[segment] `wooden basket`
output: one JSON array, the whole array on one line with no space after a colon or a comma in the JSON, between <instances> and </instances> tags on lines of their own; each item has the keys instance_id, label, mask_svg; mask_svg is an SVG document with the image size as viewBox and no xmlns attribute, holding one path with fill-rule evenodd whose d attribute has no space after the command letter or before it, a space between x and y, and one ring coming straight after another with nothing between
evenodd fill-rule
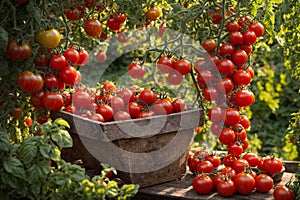
<instances>
[{"instance_id":1,"label":"wooden basket","mask_svg":"<svg viewBox=\"0 0 300 200\"><path fill-rule=\"evenodd\" d=\"M100 163L105 163L117 169L119 177L127 183L131 183L138 184L142 187L179 179L185 174L186 170L187 157L193 138L193 131L195 127L203 125L203 111L199 108L178 113L174 113L167 115L155 116L148 118L109 122L103 123L94 121L72 114L63 111L51 112L51 119L61 118L65 119L70 125L69 132L73 140L73 148L66 148L62 150L62 158L67 161L71 162L75 160L81 159L86 167L95 171L96 175L101 170Z\"/></svg>"}]
</instances>

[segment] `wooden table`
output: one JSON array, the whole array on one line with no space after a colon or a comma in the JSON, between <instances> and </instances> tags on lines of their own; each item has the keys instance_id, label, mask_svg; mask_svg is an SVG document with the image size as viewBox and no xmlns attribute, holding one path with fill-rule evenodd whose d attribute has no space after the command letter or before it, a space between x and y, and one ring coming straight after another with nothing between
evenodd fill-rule
<instances>
[{"instance_id":1,"label":"wooden table","mask_svg":"<svg viewBox=\"0 0 300 200\"><path fill-rule=\"evenodd\" d=\"M230 197L223 197L217 194L214 189L210 194L206 195L200 195L194 192L192 185L192 181L195 176L191 172L187 171L186 175L180 180L159 184L157 185L140 188L138 193L133 200L153 200L157 199L162 200L197 200L201 199L222 200L230 199L251 200L262 200L260 199L269 200L273 200L273 189L267 193L260 193L255 191L250 195L246 195L236 194ZM281 181L276 183L275 185L283 185L287 182L294 179L294 174L297 170L298 162L284 162L286 171L283 174Z\"/></svg>"}]
</instances>

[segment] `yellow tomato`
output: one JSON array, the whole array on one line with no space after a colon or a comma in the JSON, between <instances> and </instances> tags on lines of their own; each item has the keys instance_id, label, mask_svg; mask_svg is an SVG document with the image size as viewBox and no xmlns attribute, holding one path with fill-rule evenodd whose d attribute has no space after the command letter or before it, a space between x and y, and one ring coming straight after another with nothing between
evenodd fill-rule
<instances>
[{"instance_id":1,"label":"yellow tomato","mask_svg":"<svg viewBox=\"0 0 300 200\"><path fill-rule=\"evenodd\" d=\"M61 35L58 30L54 29L46 30L40 30L36 33L35 38L36 36L36 40L42 47L49 48L53 48L57 47L60 42L61 38Z\"/></svg>"}]
</instances>

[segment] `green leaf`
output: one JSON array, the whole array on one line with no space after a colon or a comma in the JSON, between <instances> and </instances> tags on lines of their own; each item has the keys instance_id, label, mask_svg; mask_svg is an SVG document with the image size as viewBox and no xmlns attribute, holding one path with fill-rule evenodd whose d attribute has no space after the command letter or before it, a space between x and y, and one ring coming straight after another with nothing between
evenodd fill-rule
<instances>
[{"instance_id":1,"label":"green leaf","mask_svg":"<svg viewBox=\"0 0 300 200\"><path fill-rule=\"evenodd\" d=\"M36 156L37 154L37 143L36 141L31 139L28 139L24 141L20 147L20 151L19 153L23 162L26 164L30 163Z\"/></svg>"},{"instance_id":2,"label":"green leaf","mask_svg":"<svg viewBox=\"0 0 300 200\"><path fill-rule=\"evenodd\" d=\"M3 164L4 168L7 172L12 174L13 176L21 178L25 178L25 172L24 167L20 160L12 156L6 157L8 158L3 159Z\"/></svg>"},{"instance_id":3,"label":"green leaf","mask_svg":"<svg viewBox=\"0 0 300 200\"><path fill-rule=\"evenodd\" d=\"M136 195L138 191L139 187L139 185L131 184L126 184L122 186L121 189L121 194L126 198L124 199L130 198Z\"/></svg>"},{"instance_id":4,"label":"green leaf","mask_svg":"<svg viewBox=\"0 0 300 200\"><path fill-rule=\"evenodd\" d=\"M1 173L1 184L6 184L13 188L17 188L18 184L17 178L8 173Z\"/></svg>"},{"instance_id":5,"label":"green leaf","mask_svg":"<svg viewBox=\"0 0 300 200\"><path fill-rule=\"evenodd\" d=\"M6 132L2 132L1 130L0 135L0 150L6 152L8 152L10 149L11 145L9 139L9 137Z\"/></svg>"},{"instance_id":6,"label":"green leaf","mask_svg":"<svg viewBox=\"0 0 300 200\"><path fill-rule=\"evenodd\" d=\"M32 17L37 23L38 24L42 23L41 22L42 16L41 10L38 6L38 5L33 2L35 1L29 1L29 3L27 5L27 9L28 13L31 13Z\"/></svg>"},{"instance_id":7,"label":"green leaf","mask_svg":"<svg viewBox=\"0 0 300 200\"><path fill-rule=\"evenodd\" d=\"M43 182L43 179L47 178L46 175L50 173L51 168L49 166L47 161L44 161L42 162L31 163L33 164L26 170L26 173L27 177L26 177L29 182L30 183L37 182L35 181Z\"/></svg>"},{"instance_id":8,"label":"green leaf","mask_svg":"<svg viewBox=\"0 0 300 200\"><path fill-rule=\"evenodd\" d=\"M69 131L64 130L60 130L51 134L51 139L56 142L59 147L62 148L68 147L72 147L73 144L72 139L69 133L67 132Z\"/></svg>"},{"instance_id":9,"label":"green leaf","mask_svg":"<svg viewBox=\"0 0 300 200\"><path fill-rule=\"evenodd\" d=\"M8 34L6 30L4 28L0 27L0 48L1 48L3 49L0 49L0 53L2 50L4 53L8 42Z\"/></svg>"},{"instance_id":10,"label":"green leaf","mask_svg":"<svg viewBox=\"0 0 300 200\"><path fill-rule=\"evenodd\" d=\"M30 190L33 194L35 198L35 199L39 199L41 195L40 196L41 191L41 187L43 187L43 185L42 185L38 182L36 182L32 184L30 188Z\"/></svg>"},{"instance_id":11,"label":"green leaf","mask_svg":"<svg viewBox=\"0 0 300 200\"><path fill-rule=\"evenodd\" d=\"M44 146L40 146L39 151L41 155L45 158L50 158L51 156L51 146L47 145L42 145Z\"/></svg>"},{"instance_id":12,"label":"green leaf","mask_svg":"<svg viewBox=\"0 0 300 200\"><path fill-rule=\"evenodd\" d=\"M63 119L59 118L54 121L57 125L58 124L61 125L65 127L70 128L70 127L67 121L66 121Z\"/></svg>"}]
</instances>

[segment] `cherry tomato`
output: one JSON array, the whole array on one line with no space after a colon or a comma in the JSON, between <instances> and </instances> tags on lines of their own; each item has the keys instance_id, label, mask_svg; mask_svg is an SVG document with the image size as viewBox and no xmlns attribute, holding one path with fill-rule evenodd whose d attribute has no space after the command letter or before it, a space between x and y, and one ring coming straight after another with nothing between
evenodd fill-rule
<instances>
[{"instance_id":1,"label":"cherry tomato","mask_svg":"<svg viewBox=\"0 0 300 200\"><path fill-rule=\"evenodd\" d=\"M55 70L60 70L64 69L67 65L67 61L64 55L60 54L56 54L58 55L53 55L50 59L50 68L54 69Z\"/></svg>"},{"instance_id":2,"label":"cherry tomato","mask_svg":"<svg viewBox=\"0 0 300 200\"><path fill-rule=\"evenodd\" d=\"M250 121L247 116L243 115L241 115L240 118L239 124L240 124L246 129L250 127Z\"/></svg>"},{"instance_id":3,"label":"cherry tomato","mask_svg":"<svg viewBox=\"0 0 300 200\"><path fill-rule=\"evenodd\" d=\"M162 11L160 7L156 6L155 6L151 8L146 12L147 19L151 21L155 21L162 16Z\"/></svg>"},{"instance_id":4,"label":"cherry tomato","mask_svg":"<svg viewBox=\"0 0 300 200\"><path fill-rule=\"evenodd\" d=\"M240 118L240 114L238 110L235 108L227 108L225 111L225 118L224 125L229 126L233 126L239 123Z\"/></svg>"},{"instance_id":5,"label":"cherry tomato","mask_svg":"<svg viewBox=\"0 0 300 200\"><path fill-rule=\"evenodd\" d=\"M113 31L116 31L120 29L121 23L120 23L115 19L117 18L108 18L106 22L108 28Z\"/></svg>"},{"instance_id":6,"label":"cherry tomato","mask_svg":"<svg viewBox=\"0 0 300 200\"><path fill-rule=\"evenodd\" d=\"M59 110L63 107L64 103L64 100L61 94L57 92L46 92L42 99L43 103L43 104L47 110L54 111Z\"/></svg>"},{"instance_id":7,"label":"cherry tomato","mask_svg":"<svg viewBox=\"0 0 300 200\"><path fill-rule=\"evenodd\" d=\"M247 135L245 128L240 124L239 123L235 125L231 128L234 130L236 137L237 141L242 141L246 139Z\"/></svg>"},{"instance_id":8,"label":"cherry tomato","mask_svg":"<svg viewBox=\"0 0 300 200\"><path fill-rule=\"evenodd\" d=\"M226 166L226 167L222 169L221 169L220 173L226 176L230 179L234 179L233 178L236 174L236 172L232 167L224 165ZM226 164L230 164L232 165L237 158L234 156L230 154L228 154L223 158L227 160L223 160L229 163ZM225 165L225 162L224 163Z\"/></svg>"},{"instance_id":9,"label":"cherry tomato","mask_svg":"<svg viewBox=\"0 0 300 200\"><path fill-rule=\"evenodd\" d=\"M220 73L224 75L231 75L234 71L234 64L230 59L224 58L226 59L221 60L217 63L217 67Z\"/></svg>"},{"instance_id":10,"label":"cherry tomato","mask_svg":"<svg viewBox=\"0 0 300 200\"><path fill-rule=\"evenodd\" d=\"M233 75L233 79L234 83L240 86L244 86L250 84L250 83L252 80L251 74L248 71L241 69L237 70Z\"/></svg>"},{"instance_id":11,"label":"cherry tomato","mask_svg":"<svg viewBox=\"0 0 300 200\"><path fill-rule=\"evenodd\" d=\"M244 38L242 33L238 31L233 31L235 32L231 32L229 36L229 38L231 42L232 43L236 45L242 45L244 41Z\"/></svg>"},{"instance_id":12,"label":"cherry tomato","mask_svg":"<svg viewBox=\"0 0 300 200\"><path fill-rule=\"evenodd\" d=\"M237 157L240 157L244 150L242 145L239 144L235 142L234 142L229 145L228 146L228 153L233 155Z\"/></svg>"},{"instance_id":13,"label":"cherry tomato","mask_svg":"<svg viewBox=\"0 0 300 200\"><path fill-rule=\"evenodd\" d=\"M253 23L249 25L249 29L254 31L256 36L259 37L261 37L264 33L264 26L259 22L253 22Z\"/></svg>"},{"instance_id":14,"label":"cherry tomato","mask_svg":"<svg viewBox=\"0 0 300 200\"><path fill-rule=\"evenodd\" d=\"M219 106L215 106L211 108L208 113L209 120L213 122L214 123L222 123L220 122L224 121L225 117L225 114L224 109Z\"/></svg>"},{"instance_id":15,"label":"cherry tomato","mask_svg":"<svg viewBox=\"0 0 300 200\"><path fill-rule=\"evenodd\" d=\"M213 171L214 167L212 163L210 161L204 160L205 161L200 161L197 166L196 168L196 172L199 174L205 173L209 173Z\"/></svg>"},{"instance_id":16,"label":"cherry tomato","mask_svg":"<svg viewBox=\"0 0 300 200\"><path fill-rule=\"evenodd\" d=\"M274 158L268 157L264 159L263 164L263 169L270 174L276 174L280 172L282 170L283 166L283 165L280 159L276 158Z\"/></svg>"},{"instance_id":17,"label":"cherry tomato","mask_svg":"<svg viewBox=\"0 0 300 200\"><path fill-rule=\"evenodd\" d=\"M64 53L65 54L63 54L66 60L69 64L73 65L77 64L77 63L79 59L79 54L77 50L73 47L71 47L67 49Z\"/></svg>"},{"instance_id":18,"label":"cherry tomato","mask_svg":"<svg viewBox=\"0 0 300 200\"><path fill-rule=\"evenodd\" d=\"M42 47L47 48L52 48L50 49L57 47L59 44L61 39L61 35L60 35L59 31L53 28L54 29L47 30L43 30L43 29L38 31L35 36L36 40Z\"/></svg>"},{"instance_id":19,"label":"cherry tomato","mask_svg":"<svg viewBox=\"0 0 300 200\"><path fill-rule=\"evenodd\" d=\"M209 101L213 101L218 99L218 90L214 87L206 87L206 89L205 87L203 91L203 95L205 99L205 100Z\"/></svg>"},{"instance_id":20,"label":"cherry tomato","mask_svg":"<svg viewBox=\"0 0 300 200\"><path fill-rule=\"evenodd\" d=\"M171 114L173 111L173 107L171 102L167 99L162 99L157 101L156 101L153 105L152 109L155 115L162 115Z\"/></svg>"},{"instance_id":21,"label":"cherry tomato","mask_svg":"<svg viewBox=\"0 0 300 200\"><path fill-rule=\"evenodd\" d=\"M70 113L75 114L76 112L76 108L75 107L71 105L69 105L65 106L65 108L63 110Z\"/></svg>"},{"instance_id":22,"label":"cherry tomato","mask_svg":"<svg viewBox=\"0 0 300 200\"><path fill-rule=\"evenodd\" d=\"M116 112L120 111L124 109L125 104L123 99L117 96L113 96L115 97L112 97L110 101L110 105L114 111L115 112Z\"/></svg>"},{"instance_id":23,"label":"cherry tomato","mask_svg":"<svg viewBox=\"0 0 300 200\"><path fill-rule=\"evenodd\" d=\"M97 62L101 63L106 61L107 57L106 52L102 51L98 51L96 55L95 56L95 57L97 61Z\"/></svg>"},{"instance_id":24,"label":"cherry tomato","mask_svg":"<svg viewBox=\"0 0 300 200\"><path fill-rule=\"evenodd\" d=\"M106 122L111 121L113 118L113 109L107 104L103 104L96 107L96 113L98 113L102 115L105 121Z\"/></svg>"},{"instance_id":25,"label":"cherry tomato","mask_svg":"<svg viewBox=\"0 0 300 200\"><path fill-rule=\"evenodd\" d=\"M44 106L42 102L42 99L45 93L43 90L41 90L37 92L32 94L31 95L30 101L32 105L36 108L43 108Z\"/></svg>"},{"instance_id":26,"label":"cherry tomato","mask_svg":"<svg viewBox=\"0 0 300 200\"><path fill-rule=\"evenodd\" d=\"M287 186L281 185L279 185L275 187L273 194L275 200L293 200L295 195L293 191L289 188Z\"/></svg>"},{"instance_id":27,"label":"cherry tomato","mask_svg":"<svg viewBox=\"0 0 300 200\"><path fill-rule=\"evenodd\" d=\"M77 61L77 65L79 66L83 66L87 63L89 59L89 55L87 51L83 49L82 49L78 51L79 55L79 60Z\"/></svg>"},{"instance_id":28,"label":"cherry tomato","mask_svg":"<svg viewBox=\"0 0 300 200\"><path fill-rule=\"evenodd\" d=\"M234 131L230 128L224 128L221 132L219 136L219 140L222 144L226 145L230 145L231 144L235 141L236 137Z\"/></svg>"},{"instance_id":29,"label":"cherry tomato","mask_svg":"<svg viewBox=\"0 0 300 200\"><path fill-rule=\"evenodd\" d=\"M217 191L218 194L222 196L229 197L227 196L232 196L236 191L236 187L233 181L229 179L227 180L220 180L218 183L216 187Z\"/></svg>"},{"instance_id":30,"label":"cherry tomato","mask_svg":"<svg viewBox=\"0 0 300 200\"><path fill-rule=\"evenodd\" d=\"M28 43L24 41L20 44L17 43L16 40L9 40L7 46L6 51L7 57L11 60L15 61L18 60L22 60L26 59L30 56L32 51L31 47Z\"/></svg>"},{"instance_id":31,"label":"cherry tomato","mask_svg":"<svg viewBox=\"0 0 300 200\"><path fill-rule=\"evenodd\" d=\"M81 74L80 76L79 71L77 71L74 67L70 66L66 66L66 67L62 69L59 73L59 77L63 83L64 82L66 85L70 86L74 86L78 84L79 82L80 84L81 78Z\"/></svg>"},{"instance_id":32,"label":"cherry tomato","mask_svg":"<svg viewBox=\"0 0 300 200\"><path fill-rule=\"evenodd\" d=\"M178 71L180 74L185 75L189 73L191 69L191 65L190 62L185 59L181 59L181 60L176 61L174 65L174 69Z\"/></svg>"},{"instance_id":33,"label":"cherry tomato","mask_svg":"<svg viewBox=\"0 0 300 200\"><path fill-rule=\"evenodd\" d=\"M142 90L139 96L139 98L142 102L147 104L148 105L152 105L154 102L156 98L156 97L155 93L151 90L149 89L146 89Z\"/></svg>"},{"instance_id":34,"label":"cherry tomato","mask_svg":"<svg viewBox=\"0 0 300 200\"><path fill-rule=\"evenodd\" d=\"M138 114L142 111L142 106L136 102L130 102L127 107L127 112L130 114L131 118L137 118Z\"/></svg>"},{"instance_id":35,"label":"cherry tomato","mask_svg":"<svg viewBox=\"0 0 300 200\"><path fill-rule=\"evenodd\" d=\"M221 165L221 160L219 156L217 155L207 155L205 159L213 164L213 167L216 168Z\"/></svg>"},{"instance_id":36,"label":"cherry tomato","mask_svg":"<svg viewBox=\"0 0 300 200\"><path fill-rule=\"evenodd\" d=\"M265 193L268 192L272 189L274 185L274 181L273 180L269 175L265 174L260 174L255 178L255 182L256 188L259 192Z\"/></svg>"},{"instance_id":37,"label":"cherry tomato","mask_svg":"<svg viewBox=\"0 0 300 200\"><path fill-rule=\"evenodd\" d=\"M44 79L44 86L49 89L59 90L63 90L64 88L64 83L61 82L58 77L57 77L53 74L49 75L46 75Z\"/></svg>"},{"instance_id":38,"label":"cherry tomato","mask_svg":"<svg viewBox=\"0 0 300 200\"><path fill-rule=\"evenodd\" d=\"M255 187L255 181L254 177L249 174L242 172L235 175L233 179L233 180L235 184L237 191L242 194L246 195L251 194Z\"/></svg>"},{"instance_id":39,"label":"cherry tomato","mask_svg":"<svg viewBox=\"0 0 300 200\"><path fill-rule=\"evenodd\" d=\"M244 40L243 44L247 45L251 45L255 43L257 38L257 37L254 31L252 30L248 30L242 34L244 35L243 36Z\"/></svg>"},{"instance_id":40,"label":"cherry tomato","mask_svg":"<svg viewBox=\"0 0 300 200\"><path fill-rule=\"evenodd\" d=\"M172 103L173 111L174 113L179 112L181 112L185 110L186 106L186 104L184 100L179 98L177 98L173 100Z\"/></svg>"},{"instance_id":41,"label":"cherry tomato","mask_svg":"<svg viewBox=\"0 0 300 200\"><path fill-rule=\"evenodd\" d=\"M114 17L117 22L121 24L122 24L126 21L126 17L127 18L125 14L121 13L114 13Z\"/></svg>"},{"instance_id":42,"label":"cherry tomato","mask_svg":"<svg viewBox=\"0 0 300 200\"><path fill-rule=\"evenodd\" d=\"M106 81L102 86L102 89L107 92L114 92L116 90L116 86L114 82L110 81Z\"/></svg>"},{"instance_id":43,"label":"cherry tomato","mask_svg":"<svg viewBox=\"0 0 300 200\"><path fill-rule=\"evenodd\" d=\"M128 72L129 76L135 79L139 79L143 77L146 72L146 70L138 63L140 62L135 62L137 63L131 63L128 68Z\"/></svg>"},{"instance_id":44,"label":"cherry tomato","mask_svg":"<svg viewBox=\"0 0 300 200\"><path fill-rule=\"evenodd\" d=\"M88 108L90 104L92 101L92 99L89 93L85 91L80 90L75 92L72 95L72 100L73 104L77 110L78 107L78 109L83 108Z\"/></svg>"},{"instance_id":45,"label":"cherry tomato","mask_svg":"<svg viewBox=\"0 0 300 200\"><path fill-rule=\"evenodd\" d=\"M247 89L243 89L236 93L235 98L234 98L237 105L241 107L245 107L249 106L253 104L255 100L254 94L249 90Z\"/></svg>"},{"instance_id":46,"label":"cherry tomato","mask_svg":"<svg viewBox=\"0 0 300 200\"><path fill-rule=\"evenodd\" d=\"M116 112L113 117L115 121L130 120L131 118L130 114L128 112L124 111L121 110L121 111Z\"/></svg>"},{"instance_id":47,"label":"cherry tomato","mask_svg":"<svg viewBox=\"0 0 300 200\"><path fill-rule=\"evenodd\" d=\"M222 44L219 49L219 54L222 56L231 55L233 54L235 50L232 44L228 43L224 43L226 44Z\"/></svg>"},{"instance_id":48,"label":"cherry tomato","mask_svg":"<svg viewBox=\"0 0 300 200\"><path fill-rule=\"evenodd\" d=\"M238 49L240 50L236 50L232 55L232 59L235 64L240 65L245 63L248 59L248 55L244 50Z\"/></svg>"},{"instance_id":49,"label":"cherry tomato","mask_svg":"<svg viewBox=\"0 0 300 200\"><path fill-rule=\"evenodd\" d=\"M202 43L202 47L208 52L211 52L215 50L217 46L217 44L215 40L213 39L206 39L208 40L204 40Z\"/></svg>"},{"instance_id":50,"label":"cherry tomato","mask_svg":"<svg viewBox=\"0 0 300 200\"><path fill-rule=\"evenodd\" d=\"M23 107L16 107L14 108L13 108L11 112L10 111L9 115L16 118L19 118L23 116Z\"/></svg>"},{"instance_id":51,"label":"cherry tomato","mask_svg":"<svg viewBox=\"0 0 300 200\"><path fill-rule=\"evenodd\" d=\"M30 127L32 124L32 119L30 117L24 120L24 121L27 127Z\"/></svg>"},{"instance_id":52,"label":"cherry tomato","mask_svg":"<svg viewBox=\"0 0 300 200\"><path fill-rule=\"evenodd\" d=\"M39 74L35 74L30 71L24 71L18 75L17 83L20 89L25 92L28 93L32 94L38 92L42 89L44 82L44 81L41 75Z\"/></svg>"},{"instance_id":53,"label":"cherry tomato","mask_svg":"<svg viewBox=\"0 0 300 200\"><path fill-rule=\"evenodd\" d=\"M105 121L102 115L98 113L94 113L92 114L88 117L88 118L95 121L101 122L105 122Z\"/></svg>"},{"instance_id":54,"label":"cherry tomato","mask_svg":"<svg viewBox=\"0 0 300 200\"><path fill-rule=\"evenodd\" d=\"M232 79L227 77L224 78L219 80L217 84L217 88L218 92L222 93L222 94L231 92L234 88L234 83Z\"/></svg>"},{"instance_id":55,"label":"cherry tomato","mask_svg":"<svg viewBox=\"0 0 300 200\"><path fill-rule=\"evenodd\" d=\"M213 183L212 179L207 175L203 174L199 176L198 176L193 179L192 185L195 192L199 194L207 194L211 192L213 187Z\"/></svg>"},{"instance_id":56,"label":"cherry tomato","mask_svg":"<svg viewBox=\"0 0 300 200\"><path fill-rule=\"evenodd\" d=\"M74 21L84 17L84 11L82 7L78 7L74 9L67 9L66 11L66 15L67 19Z\"/></svg>"},{"instance_id":57,"label":"cherry tomato","mask_svg":"<svg viewBox=\"0 0 300 200\"><path fill-rule=\"evenodd\" d=\"M154 115L153 112L149 111L142 111L139 113L138 114L136 117L137 118L146 118L150 117Z\"/></svg>"},{"instance_id":58,"label":"cherry tomato","mask_svg":"<svg viewBox=\"0 0 300 200\"><path fill-rule=\"evenodd\" d=\"M228 21L225 26L228 31L230 32L239 31L240 30L240 26L237 21L233 20L232 21Z\"/></svg>"},{"instance_id":59,"label":"cherry tomato","mask_svg":"<svg viewBox=\"0 0 300 200\"><path fill-rule=\"evenodd\" d=\"M203 85L207 85L212 82L215 78L215 76L213 72L209 70L201 69L203 70L200 70L197 77L198 83Z\"/></svg>"},{"instance_id":60,"label":"cherry tomato","mask_svg":"<svg viewBox=\"0 0 300 200\"><path fill-rule=\"evenodd\" d=\"M174 59L168 56L163 56L161 57L160 57L157 63L157 66L160 72L165 73L169 73L173 70L170 69L173 69L175 63Z\"/></svg>"},{"instance_id":61,"label":"cherry tomato","mask_svg":"<svg viewBox=\"0 0 300 200\"><path fill-rule=\"evenodd\" d=\"M87 35L92 36L90 37L95 37L100 35L102 31L103 26L102 26L101 22L96 19L92 18L91 18L87 20L86 21L84 24L84 29Z\"/></svg>"},{"instance_id":62,"label":"cherry tomato","mask_svg":"<svg viewBox=\"0 0 300 200\"><path fill-rule=\"evenodd\" d=\"M37 66L46 66L48 64L48 60L45 54L40 54L38 57L33 60L33 63Z\"/></svg>"},{"instance_id":63,"label":"cherry tomato","mask_svg":"<svg viewBox=\"0 0 300 200\"><path fill-rule=\"evenodd\" d=\"M240 173L244 171L248 168L249 168L249 162L248 164L247 160L241 158L236 160L233 162L232 168L237 172L235 173ZM234 155L233 153L232 155Z\"/></svg>"},{"instance_id":64,"label":"cherry tomato","mask_svg":"<svg viewBox=\"0 0 300 200\"><path fill-rule=\"evenodd\" d=\"M245 51L247 54L248 55L251 53L253 48L252 49L252 45L247 45L243 44L242 46L241 44L241 49Z\"/></svg>"},{"instance_id":65,"label":"cherry tomato","mask_svg":"<svg viewBox=\"0 0 300 200\"><path fill-rule=\"evenodd\" d=\"M182 82L184 78L182 74L181 74L177 71L173 70L173 71L169 73L167 79L169 84L170 83L172 85L180 85Z\"/></svg>"}]
</instances>

